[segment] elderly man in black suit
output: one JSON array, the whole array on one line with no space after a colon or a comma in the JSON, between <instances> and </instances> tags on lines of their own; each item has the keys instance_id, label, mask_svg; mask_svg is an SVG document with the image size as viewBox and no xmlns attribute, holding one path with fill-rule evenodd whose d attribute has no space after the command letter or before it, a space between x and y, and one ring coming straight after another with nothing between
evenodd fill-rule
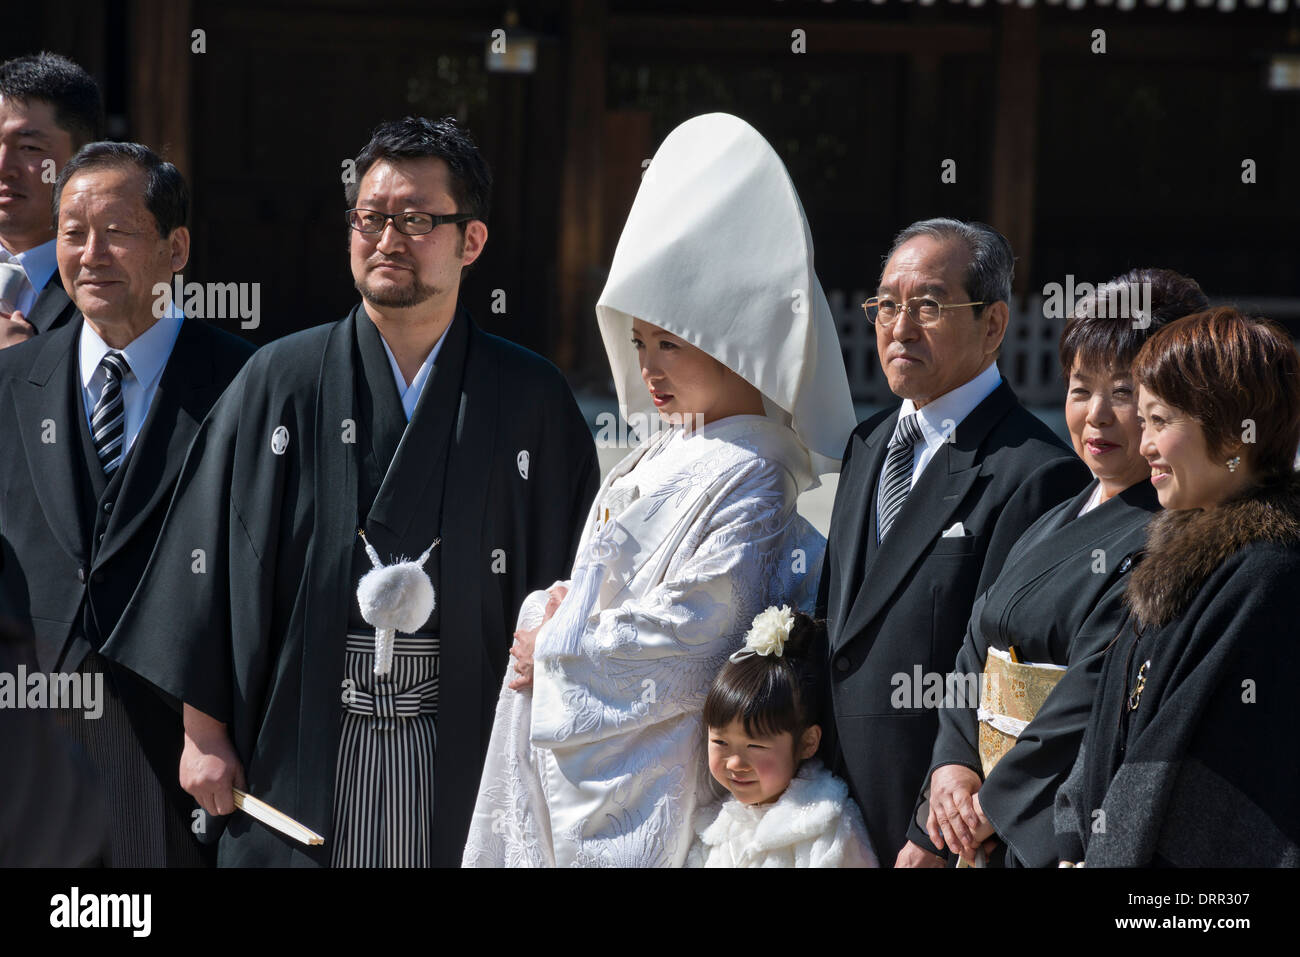
<instances>
[{"instance_id":1,"label":"elderly man in black suit","mask_svg":"<svg viewBox=\"0 0 1300 957\"><path fill-rule=\"evenodd\" d=\"M56 260L55 239L51 216L51 200L57 174L83 145L98 138L103 119L98 88L85 69L57 54L42 53L13 59L0 64L0 278L10 280L0 284L0 349L68 323L75 309L62 284Z\"/></svg>"},{"instance_id":2,"label":"elderly man in black suit","mask_svg":"<svg viewBox=\"0 0 1300 957\"><path fill-rule=\"evenodd\" d=\"M1089 476L1075 455L1021 404L998 370L996 359L1007 327L1014 257L1007 239L985 224L934 219L914 223L898 235L884 265L876 295L863 305L876 330L879 357L892 391L903 400L901 406L874 415L854 429L845 450L819 592L818 613L828 619L829 733L826 749L861 805L875 850L881 861L942 866L943 859L905 840L916 796L914 782L925 775L944 688L975 598L992 582L1013 542L1046 510L1082 489Z\"/></svg>"},{"instance_id":3,"label":"elderly man in black suit","mask_svg":"<svg viewBox=\"0 0 1300 957\"><path fill-rule=\"evenodd\" d=\"M189 258L188 190L179 172L143 145L100 142L85 146L64 168L54 188L58 265L79 312L70 322L0 353L0 434L7 438L0 471L0 615L31 632L38 671L56 676L59 687L89 689L94 708L75 710L64 700L48 700L58 722L85 749L102 782L110 817L111 862L115 866L171 866L203 862L190 827L194 805L175 780L184 739L177 703L167 704L152 686L97 654L136 588L153 548L186 452L207 412L253 351L242 339L185 316L158 296Z\"/></svg>"}]
</instances>

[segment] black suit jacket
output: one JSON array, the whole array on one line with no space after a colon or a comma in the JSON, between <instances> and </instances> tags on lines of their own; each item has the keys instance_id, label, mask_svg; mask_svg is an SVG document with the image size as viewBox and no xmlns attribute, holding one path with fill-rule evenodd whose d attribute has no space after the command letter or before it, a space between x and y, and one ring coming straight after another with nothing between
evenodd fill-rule
<instances>
[{"instance_id":1,"label":"black suit jacket","mask_svg":"<svg viewBox=\"0 0 1300 957\"><path fill-rule=\"evenodd\" d=\"M1044 511L1078 492L1091 477L1083 465L1043 423L1021 405L1005 380L959 424L922 472L883 543L877 544L876 489L899 410L879 413L855 428L845 451L819 590L818 613L828 619L826 657L829 691L824 756L846 778L863 811L873 846L883 865L890 866L905 841L919 781L927 769L937 728L937 710L923 695L928 676L945 676L953 666L975 598L992 582L1015 541ZM960 520L965 536L944 538L942 533Z\"/></svg>"},{"instance_id":2,"label":"black suit jacket","mask_svg":"<svg viewBox=\"0 0 1300 957\"><path fill-rule=\"evenodd\" d=\"M186 452L202 419L253 350L249 343L197 320L185 319L144 422L116 480L106 490L102 472L92 476L86 461L88 436L79 376L78 345L82 319L78 313L74 320L0 353L0 433L6 442L0 466L0 613L32 634L37 665L43 671L73 672L107 637L137 585L151 553ZM137 734L161 782L179 799L176 769L182 744L179 715L139 678L116 666L108 666Z\"/></svg>"},{"instance_id":3,"label":"black suit jacket","mask_svg":"<svg viewBox=\"0 0 1300 957\"><path fill-rule=\"evenodd\" d=\"M32 325L38 335L48 333L67 324L76 312L76 308L62 286L60 274L57 269L38 295L26 320Z\"/></svg>"}]
</instances>

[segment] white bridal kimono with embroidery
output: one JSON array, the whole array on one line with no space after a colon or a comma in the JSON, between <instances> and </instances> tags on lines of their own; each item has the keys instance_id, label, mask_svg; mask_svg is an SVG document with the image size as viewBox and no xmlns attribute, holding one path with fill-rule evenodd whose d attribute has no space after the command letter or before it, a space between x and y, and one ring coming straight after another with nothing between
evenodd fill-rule
<instances>
[{"instance_id":1,"label":"white bridal kimono with embroidery","mask_svg":"<svg viewBox=\"0 0 1300 957\"><path fill-rule=\"evenodd\" d=\"M810 609L825 541L795 510L797 493L811 482L807 453L790 429L761 416L738 416L718 421L687 437L679 428L661 433L614 468L600 489L580 545L567 598L536 638L534 690L520 693L503 686L463 864L467 866L680 866L692 841L691 821L699 801L709 799L701 709L714 675L740 644L754 616L769 604L785 602ZM536 626L546 593L535 592L520 613L520 628Z\"/></svg>"}]
</instances>

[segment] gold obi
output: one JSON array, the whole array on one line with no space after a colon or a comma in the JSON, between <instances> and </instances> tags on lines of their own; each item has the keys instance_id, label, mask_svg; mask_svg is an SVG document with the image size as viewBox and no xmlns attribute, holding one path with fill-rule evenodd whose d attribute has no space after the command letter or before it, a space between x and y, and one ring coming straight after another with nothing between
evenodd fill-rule
<instances>
[{"instance_id":1,"label":"gold obi","mask_svg":"<svg viewBox=\"0 0 1300 957\"><path fill-rule=\"evenodd\" d=\"M1024 727L1034 718L1049 694L1067 670L1063 665L1014 662L1006 651L989 647L982 676L980 702L978 710L979 730L979 753L985 779L997 763L1015 744Z\"/></svg>"}]
</instances>

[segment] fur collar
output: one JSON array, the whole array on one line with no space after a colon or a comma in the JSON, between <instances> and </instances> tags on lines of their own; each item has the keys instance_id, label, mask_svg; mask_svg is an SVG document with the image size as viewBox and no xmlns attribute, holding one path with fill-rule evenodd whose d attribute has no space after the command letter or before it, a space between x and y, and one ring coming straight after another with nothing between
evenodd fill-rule
<instances>
[{"instance_id":1,"label":"fur collar","mask_svg":"<svg viewBox=\"0 0 1300 957\"><path fill-rule=\"evenodd\" d=\"M706 818L696 823L700 839L706 846L722 845L740 833L748 833L747 852L751 857L815 839L821 835L835 830L849 798L847 784L830 774L816 758L806 760L779 799L772 806L750 807L733 798L723 802L712 821Z\"/></svg>"},{"instance_id":2,"label":"fur collar","mask_svg":"<svg viewBox=\"0 0 1300 957\"><path fill-rule=\"evenodd\" d=\"M1132 574L1125 598L1141 625L1162 626L1184 611L1211 574L1234 554L1255 543L1300 544L1300 477L1294 475L1249 489L1210 511L1195 509L1159 512L1148 525L1144 558Z\"/></svg>"}]
</instances>

